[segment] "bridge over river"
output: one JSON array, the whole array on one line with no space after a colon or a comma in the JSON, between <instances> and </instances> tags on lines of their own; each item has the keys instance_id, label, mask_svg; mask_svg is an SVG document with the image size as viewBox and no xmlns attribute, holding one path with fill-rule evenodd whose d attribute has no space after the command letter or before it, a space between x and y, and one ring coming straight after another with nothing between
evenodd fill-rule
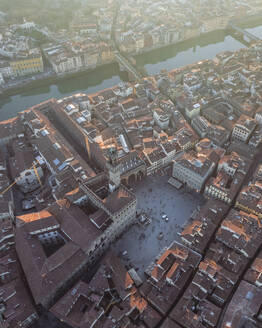
<instances>
[{"instance_id":1,"label":"bridge over river","mask_svg":"<svg viewBox=\"0 0 262 328\"><path fill-rule=\"evenodd\" d=\"M250 43L250 42L254 41L257 42L261 40L261 39L247 31L236 25L235 23L231 22L230 21L229 26L230 28L243 35L244 40Z\"/></svg>"},{"instance_id":2,"label":"bridge over river","mask_svg":"<svg viewBox=\"0 0 262 328\"><path fill-rule=\"evenodd\" d=\"M115 57L119 64L121 70L121 68L122 68L130 74L135 80L139 80L143 77L141 73L138 71L136 67L132 65L132 63L117 50L115 52Z\"/></svg>"}]
</instances>

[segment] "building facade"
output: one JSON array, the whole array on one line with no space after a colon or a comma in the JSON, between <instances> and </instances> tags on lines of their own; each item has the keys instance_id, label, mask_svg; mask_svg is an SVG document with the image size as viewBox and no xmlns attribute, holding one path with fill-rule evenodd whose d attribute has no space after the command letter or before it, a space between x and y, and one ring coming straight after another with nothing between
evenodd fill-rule
<instances>
[{"instance_id":1,"label":"building facade","mask_svg":"<svg viewBox=\"0 0 262 328\"><path fill-rule=\"evenodd\" d=\"M44 68L43 61L41 53L39 49L34 49L29 52L29 54L24 57L13 59L10 63L10 67L12 71L13 76L23 76L31 74L39 73L43 72Z\"/></svg>"}]
</instances>

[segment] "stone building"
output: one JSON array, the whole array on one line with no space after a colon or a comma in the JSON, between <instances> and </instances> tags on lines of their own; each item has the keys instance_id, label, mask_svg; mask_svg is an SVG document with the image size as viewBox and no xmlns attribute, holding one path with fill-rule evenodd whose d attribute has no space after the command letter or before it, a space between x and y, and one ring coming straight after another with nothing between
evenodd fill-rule
<instances>
[{"instance_id":1,"label":"stone building","mask_svg":"<svg viewBox=\"0 0 262 328\"><path fill-rule=\"evenodd\" d=\"M132 327L143 328L147 327L154 328L158 326L162 318L160 314L143 298L138 290L132 277L121 262L118 257L112 253L108 253L102 260L97 272L89 282L85 280L79 280L50 310L57 318L75 328L86 327Z\"/></svg>"},{"instance_id":2,"label":"stone building","mask_svg":"<svg viewBox=\"0 0 262 328\"><path fill-rule=\"evenodd\" d=\"M136 197L122 185L110 192L107 178L96 177L91 179L85 184L80 185L66 195L66 198L49 207L45 210L46 214L40 219L33 214L34 222L30 218L31 214L21 217L26 223L17 228L16 235L16 249L34 299L36 304L47 308L51 306L64 290L69 287L86 269L88 265L94 263L117 237L129 226L133 223L136 216ZM81 207L75 204L84 194L86 199L82 203Z\"/></svg>"},{"instance_id":3,"label":"stone building","mask_svg":"<svg viewBox=\"0 0 262 328\"><path fill-rule=\"evenodd\" d=\"M214 171L216 166L217 154L213 159L211 155L207 156L200 155L192 151L182 155L179 159L174 160L173 165L173 177L177 178L180 181L186 184L191 188L199 192L201 191L205 183L210 176Z\"/></svg>"},{"instance_id":4,"label":"stone building","mask_svg":"<svg viewBox=\"0 0 262 328\"><path fill-rule=\"evenodd\" d=\"M250 137L255 129L256 125L256 120L249 117L249 116L242 114L239 119L236 123L233 129L232 133L232 137L235 141L236 140L243 142L247 142Z\"/></svg>"}]
</instances>

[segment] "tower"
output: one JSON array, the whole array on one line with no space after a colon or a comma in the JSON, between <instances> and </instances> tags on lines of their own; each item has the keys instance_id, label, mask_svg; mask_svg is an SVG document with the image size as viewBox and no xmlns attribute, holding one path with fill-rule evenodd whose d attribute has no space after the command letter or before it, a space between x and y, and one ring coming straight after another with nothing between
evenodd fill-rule
<instances>
[{"instance_id":1,"label":"tower","mask_svg":"<svg viewBox=\"0 0 262 328\"><path fill-rule=\"evenodd\" d=\"M115 147L112 147L108 149L108 159L109 159L106 165L109 173L109 187L111 191L112 191L119 187L120 183L121 183L120 170L120 164L118 164L118 160L117 151Z\"/></svg>"}]
</instances>

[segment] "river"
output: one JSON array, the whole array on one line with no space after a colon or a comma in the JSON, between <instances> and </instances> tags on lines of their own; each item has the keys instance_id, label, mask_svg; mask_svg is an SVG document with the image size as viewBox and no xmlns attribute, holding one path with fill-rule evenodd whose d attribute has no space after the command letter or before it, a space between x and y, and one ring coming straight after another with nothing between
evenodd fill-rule
<instances>
[{"instance_id":1,"label":"river","mask_svg":"<svg viewBox=\"0 0 262 328\"><path fill-rule=\"evenodd\" d=\"M157 74L163 69L169 70L197 62L204 59L210 59L215 57L219 53L226 50L234 51L246 45L243 44L235 39L224 31L215 31L217 32L212 32L193 39L163 48L154 50L149 53L144 54L137 57L137 66L144 66L148 74Z\"/></svg>"},{"instance_id":2,"label":"river","mask_svg":"<svg viewBox=\"0 0 262 328\"><path fill-rule=\"evenodd\" d=\"M262 26L258 26L258 27L249 28L245 29L252 34L260 38L261 40L262 38Z\"/></svg>"},{"instance_id":3,"label":"river","mask_svg":"<svg viewBox=\"0 0 262 328\"><path fill-rule=\"evenodd\" d=\"M53 97L60 98L70 95L77 92L81 92L92 93L117 84L122 81L127 79L127 74L120 72L117 64L113 64L98 68L94 71L85 73L75 77L62 80L56 83L30 89L17 95L9 97L2 96L0 100L0 120L4 120L15 116L18 112L30 107L43 101ZM233 51L246 46L224 31L212 32L194 39L186 41L160 49L154 50L136 57L138 66L144 66L148 74L155 74L159 72L163 69L169 70L196 62L200 60L213 58L217 53L228 50ZM248 26L247 30L262 38L262 26L255 27L253 26Z\"/></svg>"}]
</instances>

